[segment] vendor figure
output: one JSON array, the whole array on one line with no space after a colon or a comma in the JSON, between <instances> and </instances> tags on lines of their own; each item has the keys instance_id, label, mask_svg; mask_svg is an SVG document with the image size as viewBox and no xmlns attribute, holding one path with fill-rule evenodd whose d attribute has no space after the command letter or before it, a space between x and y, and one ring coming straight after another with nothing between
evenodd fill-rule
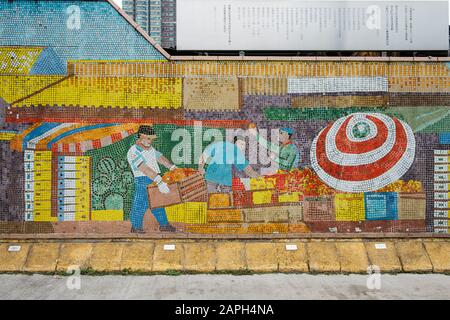
<instances>
[{"instance_id":1,"label":"vendor figure","mask_svg":"<svg viewBox=\"0 0 450 320\"><path fill-rule=\"evenodd\" d=\"M150 183L155 182L158 188L161 193L169 193L169 186L161 179L159 163L173 171L177 167L173 164L151 145L157 137L152 126L143 125L138 128L138 137L136 142L129 150L127 154L127 159L133 173L135 182L135 190L133 203L131 213L132 233L144 233L143 228L143 219L144 215L149 208L149 201L147 188ZM166 214L165 208L159 208L150 210L160 225L159 230L172 232L176 231L175 227L169 224Z\"/></svg>"},{"instance_id":2,"label":"vendor figure","mask_svg":"<svg viewBox=\"0 0 450 320\"><path fill-rule=\"evenodd\" d=\"M232 191L232 187L233 167L240 171L245 172L247 176L254 178L261 176L250 165L244 154L246 142L245 141L245 137L238 135L233 138L233 142L227 141L217 141L207 146L203 152L199 160L199 171L203 174L207 184L208 193L227 193ZM205 170L205 165L207 165Z\"/></svg>"},{"instance_id":3,"label":"vendor figure","mask_svg":"<svg viewBox=\"0 0 450 320\"><path fill-rule=\"evenodd\" d=\"M276 144L269 142L258 133L256 127L251 127L253 128L249 128L249 132L256 137L258 144L266 149L270 152L270 158L277 164L279 169L286 170L290 170L299 166L300 158L299 150L298 149L291 139L295 131L291 128L284 127L279 130L279 144Z\"/></svg>"}]
</instances>

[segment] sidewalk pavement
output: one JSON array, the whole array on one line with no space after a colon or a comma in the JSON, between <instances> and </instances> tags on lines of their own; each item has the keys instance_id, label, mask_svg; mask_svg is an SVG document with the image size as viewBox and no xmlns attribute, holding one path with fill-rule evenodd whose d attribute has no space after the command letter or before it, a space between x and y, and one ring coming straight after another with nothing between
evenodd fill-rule
<instances>
[{"instance_id":1,"label":"sidewalk pavement","mask_svg":"<svg viewBox=\"0 0 450 320\"><path fill-rule=\"evenodd\" d=\"M163 275L139 276L130 275L126 276L116 275L91 276L83 275L78 278L55 275L0 274L0 299L5 300L25 299L30 300L39 300L48 299L85 300L102 299L123 300L127 299L178 300L180 306L184 303L190 306L202 306L201 302L190 303L185 300L238 300L247 305L246 300L282 300L327 299L335 300L378 299L396 300L403 299L450 300L450 276L441 274L400 274L396 275L380 274L376 287L368 275L359 275L323 274L318 275L304 274L290 274L232 275L214 275L208 274L172 276Z\"/></svg>"},{"instance_id":2,"label":"sidewalk pavement","mask_svg":"<svg viewBox=\"0 0 450 320\"><path fill-rule=\"evenodd\" d=\"M138 240L134 239L117 241L107 240L28 240L0 240L0 272L53 273L65 273L70 266L77 266L86 273L96 272L101 273L212 273L216 272L225 273L276 273L362 273L367 274L369 266L376 266L384 273L450 273L450 239L331 239L323 240L313 239L265 240L261 241L253 240Z\"/></svg>"}]
</instances>

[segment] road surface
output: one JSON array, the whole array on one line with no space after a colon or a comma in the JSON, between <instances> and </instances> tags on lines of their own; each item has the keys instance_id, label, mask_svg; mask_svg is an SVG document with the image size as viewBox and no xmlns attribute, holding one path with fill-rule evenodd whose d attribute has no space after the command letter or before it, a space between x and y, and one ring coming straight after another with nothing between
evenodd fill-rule
<instances>
[{"instance_id":1,"label":"road surface","mask_svg":"<svg viewBox=\"0 0 450 320\"><path fill-rule=\"evenodd\" d=\"M292 274L236 275L190 275L168 276L163 275L137 276L104 275L98 276L82 275L78 278L52 275L23 275L0 274L0 299L185 299L211 299L215 300L224 299L244 300L251 299L356 299L450 299L450 276L439 274L400 274L396 275L382 274L378 277L372 277L369 281L370 290L367 285L368 275L326 275Z\"/></svg>"}]
</instances>

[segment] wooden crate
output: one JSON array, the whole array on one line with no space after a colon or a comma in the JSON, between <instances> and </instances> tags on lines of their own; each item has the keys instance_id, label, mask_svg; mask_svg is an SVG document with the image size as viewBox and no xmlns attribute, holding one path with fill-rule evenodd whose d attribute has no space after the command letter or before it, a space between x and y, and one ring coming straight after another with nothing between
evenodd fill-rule
<instances>
[{"instance_id":1,"label":"wooden crate","mask_svg":"<svg viewBox=\"0 0 450 320\"><path fill-rule=\"evenodd\" d=\"M365 214L366 220L397 220L398 212L397 204L398 202L398 194L395 192L370 192L364 194L364 198Z\"/></svg>"},{"instance_id":2,"label":"wooden crate","mask_svg":"<svg viewBox=\"0 0 450 320\"><path fill-rule=\"evenodd\" d=\"M207 202L207 189L206 184L204 178L200 173L196 173L184 179L178 183L180 192L180 195L183 202Z\"/></svg>"},{"instance_id":3,"label":"wooden crate","mask_svg":"<svg viewBox=\"0 0 450 320\"><path fill-rule=\"evenodd\" d=\"M282 222L297 223L302 221L303 215L303 206L301 202L297 205L287 206L267 207L253 208L243 209L244 222Z\"/></svg>"},{"instance_id":4,"label":"wooden crate","mask_svg":"<svg viewBox=\"0 0 450 320\"><path fill-rule=\"evenodd\" d=\"M398 193L398 220L425 220L426 206L426 197L425 193Z\"/></svg>"},{"instance_id":5,"label":"wooden crate","mask_svg":"<svg viewBox=\"0 0 450 320\"><path fill-rule=\"evenodd\" d=\"M176 183L173 183L168 185L170 192L166 194L161 193L156 186L152 185L148 187L149 199L149 205L151 209L163 207L180 203L195 202L207 202L207 193L206 184L202 175L200 174L194 174Z\"/></svg>"},{"instance_id":6,"label":"wooden crate","mask_svg":"<svg viewBox=\"0 0 450 320\"><path fill-rule=\"evenodd\" d=\"M168 185L170 191L166 194L160 192L157 186L151 186L153 185L148 186L147 191L148 189L149 207L152 209L163 207L165 207L176 204L181 203L182 201L178 185L179 184L176 183Z\"/></svg>"},{"instance_id":7,"label":"wooden crate","mask_svg":"<svg viewBox=\"0 0 450 320\"><path fill-rule=\"evenodd\" d=\"M278 202L280 205L286 203L298 203L302 200L303 196L300 192L287 192L285 193L278 193Z\"/></svg>"},{"instance_id":8,"label":"wooden crate","mask_svg":"<svg viewBox=\"0 0 450 320\"><path fill-rule=\"evenodd\" d=\"M338 194L334 195L334 207L335 211L336 221L365 221L364 193L346 193L344 194Z\"/></svg>"},{"instance_id":9,"label":"wooden crate","mask_svg":"<svg viewBox=\"0 0 450 320\"><path fill-rule=\"evenodd\" d=\"M295 204L296 205L292 204L288 206L283 206L279 207L282 208L288 211L289 213L289 223L298 223L303 221L304 215L304 202L302 201Z\"/></svg>"},{"instance_id":10,"label":"wooden crate","mask_svg":"<svg viewBox=\"0 0 450 320\"><path fill-rule=\"evenodd\" d=\"M317 197L305 196L304 199L304 204L303 202L304 207L303 212L305 221L335 221L335 216L333 200L332 196L323 196Z\"/></svg>"},{"instance_id":11,"label":"wooden crate","mask_svg":"<svg viewBox=\"0 0 450 320\"><path fill-rule=\"evenodd\" d=\"M212 193L208 195L208 208L211 209L227 209L232 208L233 204L232 198L232 194L230 193Z\"/></svg>"},{"instance_id":12,"label":"wooden crate","mask_svg":"<svg viewBox=\"0 0 450 320\"><path fill-rule=\"evenodd\" d=\"M252 191L252 203L255 205L276 205L277 198L274 191L272 190L263 190L259 191Z\"/></svg>"},{"instance_id":13,"label":"wooden crate","mask_svg":"<svg viewBox=\"0 0 450 320\"><path fill-rule=\"evenodd\" d=\"M252 198L252 192L250 191L233 191L233 206L236 208L249 208L253 207Z\"/></svg>"},{"instance_id":14,"label":"wooden crate","mask_svg":"<svg viewBox=\"0 0 450 320\"><path fill-rule=\"evenodd\" d=\"M230 223L242 222L242 210L238 209L208 209L207 212L207 222L210 223L221 223L225 222Z\"/></svg>"},{"instance_id":15,"label":"wooden crate","mask_svg":"<svg viewBox=\"0 0 450 320\"><path fill-rule=\"evenodd\" d=\"M167 218L169 222L179 222L189 224L203 224L207 222L206 217L207 208L206 207L206 203L202 202L190 202L188 203L183 203L170 206L166 208Z\"/></svg>"},{"instance_id":16,"label":"wooden crate","mask_svg":"<svg viewBox=\"0 0 450 320\"><path fill-rule=\"evenodd\" d=\"M288 222L289 218L289 212L286 210L280 210L280 207L273 208L269 208L253 208L243 209L244 222Z\"/></svg>"}]
</instances>

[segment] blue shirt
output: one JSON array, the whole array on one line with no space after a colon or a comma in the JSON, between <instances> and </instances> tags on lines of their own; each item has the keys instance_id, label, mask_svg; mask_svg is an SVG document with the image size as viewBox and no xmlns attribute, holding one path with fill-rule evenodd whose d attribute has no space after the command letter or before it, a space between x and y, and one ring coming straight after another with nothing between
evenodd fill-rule
<instances>
[{"instance_id":1,"label":"blue shirt","mask_svg":"<svg viewBox=\"0 0 450 320\"><path fill-rule=\"evenodd\" d=\"M206 147L203 153L204 158L208 165L205 175L205 180L217 183L221 185L230 186L232 185L232 169L233 165L240 171L244 170L249 164L241 150L234 144L229 142L219 141L221 142L214 142Z\"/></svg>"}]
</instances>

